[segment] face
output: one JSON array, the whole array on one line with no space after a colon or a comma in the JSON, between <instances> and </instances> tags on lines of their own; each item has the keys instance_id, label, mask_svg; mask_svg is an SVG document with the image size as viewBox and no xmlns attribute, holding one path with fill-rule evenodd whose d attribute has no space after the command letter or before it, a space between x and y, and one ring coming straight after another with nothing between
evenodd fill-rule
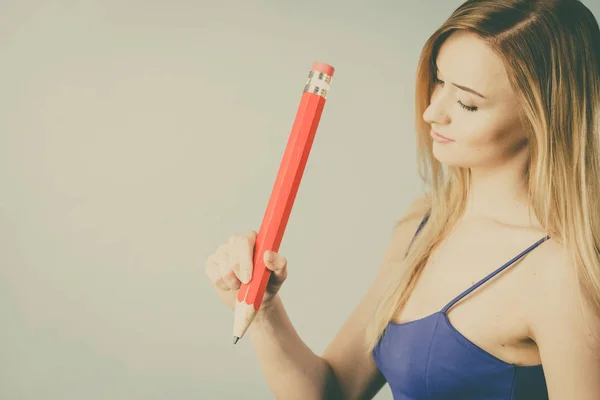
<instances>
[{"instance_id":1,"label":"face","mask_svg":"<svg viewBox=\"0 0 600 400\"><path fill-rule=\"evenodd\" d=\"M448 143L440 143L433 139L433 154L442 164L467 168L482 167L488 168L505 164L527 150L527 141L518 118L518 109L516 105L516 97L512 90L502 61L484 42L472 33L464 32L455 32L443 43L436 58L437 70L436 83L429 106L423 114L424 120L430 124L432 130L455 141ZM467 90L471 89L485 97L483 98Z\"/></svg>"}]
</instances>

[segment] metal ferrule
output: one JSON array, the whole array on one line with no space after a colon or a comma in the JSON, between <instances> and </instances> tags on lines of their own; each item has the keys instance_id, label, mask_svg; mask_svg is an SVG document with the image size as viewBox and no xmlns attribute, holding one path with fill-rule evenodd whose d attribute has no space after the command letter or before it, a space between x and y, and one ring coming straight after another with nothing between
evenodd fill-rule
<instances>
[{"instance_id":1,"label":"metal ferrule","mask_svg":"<svg viewBox=\"0 0 600 400\"><path fill-rule=\"evenodd\" d=\"M330 85L332 77L324 73L317 71L311 70L308 75L308 76L303 92L309 92L326 98Z\"/></svg>"}]
</instances>

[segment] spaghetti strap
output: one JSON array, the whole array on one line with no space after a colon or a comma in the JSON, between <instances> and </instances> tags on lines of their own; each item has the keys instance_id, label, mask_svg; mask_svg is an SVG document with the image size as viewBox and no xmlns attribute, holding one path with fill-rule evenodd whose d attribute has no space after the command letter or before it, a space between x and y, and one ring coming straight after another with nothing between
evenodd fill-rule
<instances>
[{"instance_id":1,"label":"spaghetti strap","mask_svg":"<svg viewBox=\"0 0 600 400\"><path fill-rule=\"evenodd\" d=\"M482 279L449 302L441 311L445 314L449 308L476 289L484 283L508 267L545 241L551 237L548 234L547 236L539 240L535 243L508 262Z\"/></svg>"},{"instance_id":2,"label":"spaghetti strap","mask_svg":"<svg viewBox=\"0 0 600 400\"><path fill-rule=\"evenodd\" d=\"M409 245L404 257L407 255L416 237L422 228L429 218L431 211L431 209L429 209L422 220L415 233Z\"/></svg>"}]
</instances>

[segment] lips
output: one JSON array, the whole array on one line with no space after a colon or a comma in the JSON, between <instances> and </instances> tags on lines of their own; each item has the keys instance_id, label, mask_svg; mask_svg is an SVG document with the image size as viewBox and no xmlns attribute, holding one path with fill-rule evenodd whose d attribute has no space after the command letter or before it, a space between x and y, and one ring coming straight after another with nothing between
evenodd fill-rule
<instances>
[{"instance_id":1,"label":"lips","mask_svg":"<svg viewBox=\"0 0 600 400\"><path fill-rule=\"evenodd\" d=\"M444 136L440 134L439 133L432 130L431 129L431 133L437 136L447 140L454 141L454 140Z\"/></svg>"}]
</instances>

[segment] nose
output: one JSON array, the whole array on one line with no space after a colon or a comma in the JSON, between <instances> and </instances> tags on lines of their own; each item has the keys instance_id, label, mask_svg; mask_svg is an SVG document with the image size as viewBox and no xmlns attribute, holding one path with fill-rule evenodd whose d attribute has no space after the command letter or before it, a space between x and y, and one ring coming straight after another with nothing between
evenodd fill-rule
<instances>
[{"instance_id":1,"label":"nose","mask_svg":"<svg viewBox=\"0 0 600 400\"><path fill-rule=\"evenodd\" d=\"M431 96L430 104L423 113L423 118L428 124L445 125L450 122L450 118L448 110L451 105L450 103L450 99L447 92L444 92L441 88L436 87Z\"/></svg>"}]
</instances>

